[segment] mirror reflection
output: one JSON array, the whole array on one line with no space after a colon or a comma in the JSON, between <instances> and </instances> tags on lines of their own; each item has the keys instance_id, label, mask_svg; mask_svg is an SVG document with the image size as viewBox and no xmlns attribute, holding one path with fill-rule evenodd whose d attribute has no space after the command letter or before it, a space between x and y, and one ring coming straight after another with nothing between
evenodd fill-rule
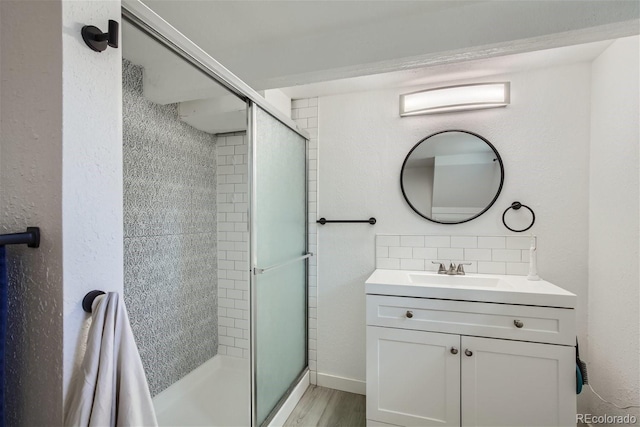
<instances>
[{"instance_id":1,"label":"mirror reflection","mask_svg":"<svg viewBox=\"0 0 640 427\"><path fill-rule=\"evenodd\" d=\"M496 201L503 184L504 176L503 163L495 147L483 137L470 132L458 130L448 130L431 135L417 143L408 154L403 165L401 175L401 187L405 198L412 209L421 216L433 222L454 224L469 221L481 215Z\"/></svg>"}]
</instances>

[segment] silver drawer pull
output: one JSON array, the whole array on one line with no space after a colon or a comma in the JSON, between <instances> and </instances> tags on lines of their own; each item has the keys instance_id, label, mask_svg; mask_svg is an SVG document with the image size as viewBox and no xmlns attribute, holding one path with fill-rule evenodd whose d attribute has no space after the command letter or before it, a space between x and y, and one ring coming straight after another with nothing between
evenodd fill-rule
<instances>
[{"instance_id":1,"label":"silver drawer pull","mask_svg":"<svg viewBox=\"0 0 640 427\"><path fill-rule=\"evenodd\" d=\"M455 355L458 354L458 349L454 347L453 346L450 350L451 353Z\"/></svg>"},{"instance_id":2,"label":"silver drawer pull","mask_svg":"<svg viewBox=\"0 0 640 427\"><path fill-rule=\"evenodd\" d=\"M467 349L465 349L465 355L469 357L470 357L474 354L473 353L471 350Z\"/></svg>"},{"instance_id":3,"label":"silver drawer pull","mask_svg":"<svg viewBox=\"0 0 640 427\"><path fill-rule=\"evenodd\" d=\"M517 320L514 320L514 325L518 328L522 328L524 326L523 321L515 319Z\"/></svg>"},{"instance_id":4,"label":"silver drawer pull","mask_svg":"<svg viewBox=\"0 0 640 427\"><path fill-rule=\"evenodd\" d=\"M413 316L413 312L409 310L406 313L406 317L408 318L412 318Z\"/></svg>"}]
</instances>

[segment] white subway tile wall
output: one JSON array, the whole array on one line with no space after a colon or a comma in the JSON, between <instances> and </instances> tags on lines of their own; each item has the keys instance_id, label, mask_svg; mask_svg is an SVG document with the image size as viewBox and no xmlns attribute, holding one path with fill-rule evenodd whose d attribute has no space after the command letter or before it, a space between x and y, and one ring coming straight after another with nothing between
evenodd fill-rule
<instances>
[{"instance_id":1,"label":"white subway tile wall","mask_svg":"<svg viewBox=\"0 0 640 427\"><path fill-rule=\"evenodd\" d=\"M218 331L219 337L218 354L244 358L249 358L249 315L248 204L248 178L247 141L245 132L217 135L217 189L218 211L217 215L218 245Z\"/></svg>"},{"instance_id":2,"label":"white subway tile wall","mask_svg":"<svg viewBox=\"0 0 640 427\"><path fill-rule=\"evenodd\" d=\"M309 352L308 356L309 360L310 380L311 384L317 384L317 358L316 354L317 344L317 261L317 223L316 225L318 197L317 184L318 156L318 102L317 98L302 99L292 100L292 118L300 128L306 130L310 136L308 148L308 190L309 244L308 251L314 254L309 260L309 275L308 279L309 287L308 291L309 339L308 346Z\"/></svg>"},{"instance_id":3,"label":"white subway tile wall","mask_svg":"<svg viewBox=\"0 0 640 427\"><path fill-rule=\"evenodd\" d=\"M376 238L376 268L387 269L430 271L437 271L439 262L445 263L446 267L451 262L457 264L461 262L472 263L465 266L465 271L471 273L522 275L528 275L530 237L512 236L446 236L424 235L386 235L378 234Z\"/></svg>"}]
</instances>

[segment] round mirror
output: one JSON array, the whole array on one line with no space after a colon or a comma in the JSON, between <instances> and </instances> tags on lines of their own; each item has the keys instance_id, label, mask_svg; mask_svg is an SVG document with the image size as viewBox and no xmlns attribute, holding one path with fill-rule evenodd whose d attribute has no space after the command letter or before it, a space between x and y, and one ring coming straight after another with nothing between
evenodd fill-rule
<instances>
[{"instance_id":1,"label":"round mirror","mask_svg":"<svg viewBox=\"0 0 640 427\"><path fill-rule=\"evenodd\" d=\"M448 130L431 135L418 142L410 151L404 161L401 173L401 186L404 197L412 209L421 216L433 222L451 224L467 222L479 216L491 207L500 193L504 179L504 172L502 159L493 145L481 136L463 130Z\"/></svg>"}]
</instances>

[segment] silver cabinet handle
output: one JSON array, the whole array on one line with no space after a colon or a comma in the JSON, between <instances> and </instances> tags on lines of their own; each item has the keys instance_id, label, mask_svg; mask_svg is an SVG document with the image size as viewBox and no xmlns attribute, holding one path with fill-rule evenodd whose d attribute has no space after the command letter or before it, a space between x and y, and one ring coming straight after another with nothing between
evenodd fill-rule
<instances>
[{"instance_id":1,"label":"silver cabinet handle","mask_svg":"<svg viewBox=\"0 0 640 427\"><path fill-rule=\"evenodd\" d=\"M406 317L408 318L412 318L413 316L413 312L409 310L406 313Z\"/></svg>"},{"instance_id":2,"label":"silver cabinet handle","mask_svg":"<svg viewBox=\"0 0 640 427\"><path fill-rule=\"evenodd\" d=\"M524 326L523 321L515 319L517 320L514 320L514 325L518 328L522 328Z\"/></svg>"},{"instance_id":3,"label":"silver cabinet handle","mask_svg":"<svg viewBox=\"0 0 640 427\"><path fill-rule=\"evenodd\" d=\"M465 355L469 357L471 357L473 354L473 352L468 349L465 349Z\"/></svg>"},{"instance_id":4,"label":"silver cabinet handle","mask_svg":"<svg viewBox=\"0 0 640 427\"><path fill-rule=\"evenodd\" d=\"M455 354L454 355L458 354L458 349L454 347L453 346L450 350L451 354Z\"/></svg>"}]
</instances>

